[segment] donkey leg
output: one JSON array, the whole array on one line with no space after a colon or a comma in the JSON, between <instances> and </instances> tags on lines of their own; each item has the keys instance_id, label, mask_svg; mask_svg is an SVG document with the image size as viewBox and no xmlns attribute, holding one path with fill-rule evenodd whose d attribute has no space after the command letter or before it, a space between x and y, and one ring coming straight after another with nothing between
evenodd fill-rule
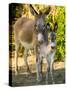
<instances>
[{"instance_id":1,"label":"donkey leg","mask_svg":"<svg viewBox=\"0 0 67 90\"><path fill-rule=\"evenodd\" d=\"M49 64L47 60L46 71L46 84L48 84L48 77L49 71L50 67L49 69Z\"/></svg>"},{"instance_id":2,"label":"donkey leg","mask_svg":"<svg viewBox=\"0 0 67 90\"><path fill-rule=\"evenodd\" d=\"M43 71L42 73L43 64L42 66L43 62L43 61L42 59L40 63L41 65L41 79L43 76Z\"/></svg>"},{"instance_id":3,"label":"donkey leg","mask_svg":"<svg viewBox=\"0 0 67 90\"><path fill-rule=\"evenodd\" d=\"M51 54L50 57L50 72L52 80L53 85L55 82L54 81L54 77L53 73L54 67L53 68L54 64L54 60L55 52Z\"/></svg>"},{"instance_id":4,"label":"donkey leg","mask_svg":"<svg viewBox=\"0 0 67 90\"><path fill-rule=\"evenodd\" d=\"M27 69L28 72L31 73L28 65L27 58L28 54L28 50L26 49L25 48L24 55L24 59Z\"/></svg>"},{"instance_id":5,"label":"donkey leg","mask_svg":"<svg viewBox=\"0 0 67 90\"><path fill-rule=\"evenodd\" d=\"M52 81L53 85L55 83L54 80L53 69L53 59L50 64L50 72Z\"/></svg>"},{"instance_id":6,"label":"donkey leg","mask_svg":"<svg viewBox=\"0 0 67 90\"><path fill-rule=\"evenodd\" d=\"M41 82L42 80L42 59L40 58L39 68L40 80Z\"/></svg>"},{"instance_id":7,"label":"donkey leg","mask_svg":"<svg viewBox=\"0 0 67 90\"><path fill-rule=\"evenodd\" d=\"M40 57L36 58L36 63L37 75L37 80L39 83L42 79L42 72L41 68L42 70L41 66L42 68L41 63L39 58Z\"/></svg>"},{"instance_id":8,"label":"donkey leg","mask_svg":"<svg viewBox=\"0 0 67 90\"><path fill-rule=\"evenodd\" d=\"M18 50L19 44L16 44L15 49L16 50L15 53L15 75L17 75L18 71Z\"/></svg>"}]
</instances>

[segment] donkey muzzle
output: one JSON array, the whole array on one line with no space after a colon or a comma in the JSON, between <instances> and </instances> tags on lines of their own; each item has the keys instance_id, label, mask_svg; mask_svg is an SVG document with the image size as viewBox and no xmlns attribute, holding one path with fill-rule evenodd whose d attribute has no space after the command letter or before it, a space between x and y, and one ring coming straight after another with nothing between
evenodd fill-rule
<instances>
[{"instance_id":1,"label":"donkey muzzle","mask_svg":"<svg viewBox=\"0 0 67 90\"><path fill-rule=\"evenodd\" d=\"M56 43L53 42L52 41L50 45L52 50L56 48Z\"/></svg>"},{"instance_id":2,"label":"donkey muzzle","mask_svg":"<svg viewBox=\"0 0 67 90\"><path fill-rule=\"evenodd\" d=\"M38 37L38 42L43 42L44 40L44 38L41 32L40 34L39 32Z\"/></svg>"},{"instance_id":3,"label":"donkey muzzle","mask_svg":"<svg viewBox=\"0 0 67 90\"><path fill-rule=\"evenodd\" d=\"M51 46L51 49L55 49L56 47L55 46Z\"/></svg>"}]
</instances>

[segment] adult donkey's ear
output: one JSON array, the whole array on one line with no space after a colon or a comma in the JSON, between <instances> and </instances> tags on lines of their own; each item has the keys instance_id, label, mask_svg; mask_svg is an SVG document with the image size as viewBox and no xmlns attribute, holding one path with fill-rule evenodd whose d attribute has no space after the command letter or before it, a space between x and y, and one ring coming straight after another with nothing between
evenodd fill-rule
<instances>
[{"instance_id":1,"label":"adult donkey's ear","mask_svg":"<svg viewBox=\"0 0 67 90\"><path fill-rule=\"evenodd\" d=\"M58 26L57 22L55 22L54 26L54 30L55 32L58 28Z\"/></svg>"},{"instance_id":2,"label":"adult donkey's ear","mask_svg":"<svg viewBox=\"0 0 67 90\"><path fill-rule=\"evenodd\" d=\"M44 15L48 16L46 15L50 14L51 8L50 6L46 8L44 14Z\"/></svg>"},{"instance_id":3,"label":"adult donkey's ear","mask_svg":"<svg viewBox=\"0 0 67 90\"><path fill-rule=\"evenodd\" d=\"M30 11L32 14L33 15L37 16L39 13L30 3L29 8L30 6Z\"/></svg>"}]
</instances>

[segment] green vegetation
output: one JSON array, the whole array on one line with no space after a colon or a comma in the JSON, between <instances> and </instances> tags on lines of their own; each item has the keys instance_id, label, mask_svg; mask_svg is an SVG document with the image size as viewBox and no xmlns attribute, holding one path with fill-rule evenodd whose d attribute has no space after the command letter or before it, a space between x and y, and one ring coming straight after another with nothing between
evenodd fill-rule
<instances>
[{"instance_id":1,"label":"green vegetation","mask_svg":"<svg viewBox=\"0 0 67 90\"><path fill-rule=\"evenodd\" d=\"M52 29L53 27L53 22L57 22L58 24L58 28L56 32L57 36L56 40L57 44L57 50L55 59L58 60L64 60L65 56L65 8L62 6L53 6L39 5L37 4L32 6L36 7L37 10L43 12L47 9L48 11L48 7L51 7L51 11L52 9L51 14L50 13L46 19L46 22L49 22L51 26ZM12 27L16 20L23 14L24 14L28 15L29 9L28 5L26 4L27 5L23 4L10 4L9 7L9 25L10 23L9 27ZM10 42L10 46L11 44L10 48L13 47L12 51L13 50L16 50L13 48L15 48L14 44L12 45L11 43L14 43L13 36L14 38L14 34L12 33L10 33L10 41L9 39ZM11 28L10 31L13 31Z\"/></svg>"},{"instance_id":2,"label":"green vegetation","mask_svg":"<svg viewBox=\"0 0 67 90\"><path fill-rule=\"evenodd\" d=\"M56 55L59 60L61 60L59 59L63 60L65 56L65 12L64 7L56 7L57 12L56 19L56 20L58 23L57 37L57 55Z\"/></svg>"}]
</instances>

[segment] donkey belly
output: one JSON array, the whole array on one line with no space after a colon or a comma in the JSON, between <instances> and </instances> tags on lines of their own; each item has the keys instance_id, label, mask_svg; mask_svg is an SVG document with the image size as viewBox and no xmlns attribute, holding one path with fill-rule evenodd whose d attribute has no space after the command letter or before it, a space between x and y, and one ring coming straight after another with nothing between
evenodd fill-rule
<instances>
[{"instance_id":1,"label":"donkey belly","mask_svg":"<svg viewBox=\"0 0 67 90\"><path fill-rule=\"evenodd\" d=\"M33 49L34 47L35 46L31 43L21 42L22 46L27 49Z\"/></svg>"}]
</instances>

